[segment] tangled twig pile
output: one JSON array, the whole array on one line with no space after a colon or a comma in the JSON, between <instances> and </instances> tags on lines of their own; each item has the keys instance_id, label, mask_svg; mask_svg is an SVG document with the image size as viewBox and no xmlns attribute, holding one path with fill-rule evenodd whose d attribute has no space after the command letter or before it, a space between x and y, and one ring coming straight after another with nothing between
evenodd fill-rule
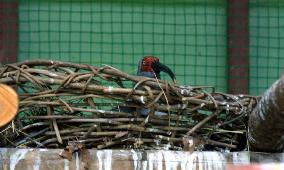
<instances>
[{"instance_id":1,"label":"tangled twig pile","mask_svg":"<svg viewBox=\"0 0 284 170\"><path fill-rule=\"evenodd\" d=\"M93 66L66 62L45 60L35 60L9 64L0 69L0 82L12 86L18 90L20 97L20 105L18 117L1 132L0 145L8 147L36 147L59 148L65 147L69 143L79 143L88 148L125 148L189 150L218 150L222 149L235 150L243 150L246 146L246 130L247 114L250 113L256 102L255 97L241 95L236 96L215 92L214 87L197 87L172 85L165 81L149 78L129 75L109 66L99 68ZM147 110L147 114L141 114L141 110Z\"/></svg>"}]
</instances>

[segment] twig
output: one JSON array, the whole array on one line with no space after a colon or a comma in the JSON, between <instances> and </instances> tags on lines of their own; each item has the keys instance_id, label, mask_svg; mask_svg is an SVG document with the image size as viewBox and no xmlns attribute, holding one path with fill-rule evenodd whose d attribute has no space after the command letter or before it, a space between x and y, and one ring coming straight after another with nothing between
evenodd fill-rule
<instances>
[{"instance_id":1,"label":"twig","mask_svg":"<svg viewBox=\"0 0 284 170\"><path fill-rule=\"evenodd\" d=\"M209 116L208 116L197 124L186 133L186 135L190 136L188 135L190 135L205 124L205 123L214 117L220 114L221 111L220 110L216 110L215 113Z\"/></svg>"}]
</instances>

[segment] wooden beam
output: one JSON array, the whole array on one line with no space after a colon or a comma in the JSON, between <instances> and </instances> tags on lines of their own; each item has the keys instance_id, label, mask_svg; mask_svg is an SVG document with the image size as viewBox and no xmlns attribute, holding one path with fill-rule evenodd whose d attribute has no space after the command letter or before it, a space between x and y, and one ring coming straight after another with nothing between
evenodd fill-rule
<instances>
[{"instance_id":1,"label":"wooden beam","mask_svg":"<svg viewBox=\"0 0 284 170\"><path fill-rule=\"evenodd\" d=\"M228 16L227 20L228 40L228 93L237 94L247 94L249 91L249 27L248 29L249 11L248 6L249 0L228 0Z\"/></svg>"},{"instance_id":2,"label":"wooden beam","mask_svg":"<svg viewBox=\"0 0 284 170\"><path fill-rule=\"evenodd\" d=\"M18 48L18 1L14 0L10 0L12 1L1 1L0 4L0 63L3 64L7 63L16 62L17 58Z\"/></svg>"}]
</instances>

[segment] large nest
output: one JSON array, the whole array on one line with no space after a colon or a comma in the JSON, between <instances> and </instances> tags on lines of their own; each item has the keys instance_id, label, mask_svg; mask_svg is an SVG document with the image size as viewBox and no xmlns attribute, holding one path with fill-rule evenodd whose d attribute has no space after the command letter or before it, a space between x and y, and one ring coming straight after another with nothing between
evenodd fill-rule
<instances>
[{"instance_id":1,"label":"large nest","mask_svg":"<svg viewBox=\"0 0 284 170\"><path fill-rule=\"evenodd\" d=\"M31 147L62 148L71 143L78 143L88 148L153 149L194 150L244 150L247 146L246 141L247 117L256 103L256 99L250 96L240 95L232 95L215 92L214 87L202 86L197 87L189 86L182 86L155 79L131 75L109 66L97 67L67 62L44 60L35 60L5 65L0 72L0 82L14 87L18 91L20 98L19 114L14 121L1 130L0 146L9 147Z\"/></svg>"}]
</instances>

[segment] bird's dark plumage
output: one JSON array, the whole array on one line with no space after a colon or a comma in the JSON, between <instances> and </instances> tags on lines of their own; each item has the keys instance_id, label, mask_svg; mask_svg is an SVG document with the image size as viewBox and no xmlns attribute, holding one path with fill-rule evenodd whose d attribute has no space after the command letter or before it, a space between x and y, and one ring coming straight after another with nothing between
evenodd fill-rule
<instances>
[{"instance_id":1,"label":"bird's dark plumage","mask_svg":"<svg viewBox=\"0 0 284 170\"><path fill-rule=\"evenodd\" d=\"M159 58L152 56L146 56L139 62L138 66L137 75L151 78L156 78L160 79L160 73L161 71L167 73L172 79L174 83L176 83L176 79L175 75L170 68L165 65L161 63L160 64ZM146 108L142 108L138 110L142 115L146 116L149 114L150 110L151 109ZM164 112L160 112L156 111L155 114L157 116L167 115L168 114Z\"/></svg>"},{"instance_id":2,"label":"bird's dark plumage","mask_svg":"<svg viewBox=\"0 0 284 170\"><path fill-rule=\"evenodd\" d=\"M167 73L172 79L174 83L176 83L176 79L175 75L170 68L165 65L161 63L160 64L159 58L152 56L146 56L142 58L138 64L137 75L138 76L142 76L152 78L156 78L160 79L160 73L161 71ZM137 111L142 115L146 116L149 114L150 110L150 109L143 107L139 109L135 108L136 107L122 106L118 106L120 107L114 109L112 110L123 112L133 113L133 112ZM155 111L155 115L158 116L168 115L166 114L168 113L163 112Z\"/></svg>"}]
</instances>

